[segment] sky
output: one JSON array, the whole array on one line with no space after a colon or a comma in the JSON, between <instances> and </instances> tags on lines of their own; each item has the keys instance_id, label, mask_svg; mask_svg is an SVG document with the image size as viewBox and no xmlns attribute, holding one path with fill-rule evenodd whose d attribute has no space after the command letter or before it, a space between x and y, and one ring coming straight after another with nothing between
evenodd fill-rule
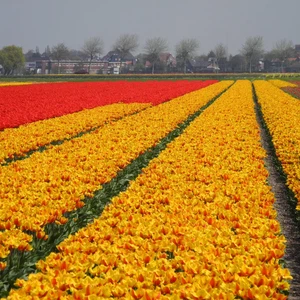
<instances>
[{"instance_id":1,"label":"sky","mask_svg":"<svg viewBox=\"0 0 300 300\"><path fill-rule=\"evenodd\" d=\"M274 47L277 41L284 39L290 40L295 44L300 44L300 19L299 15L300 7L300 0L0 0L0 48L9 45L16 45L22 47L25 52L38 46L41 53L47 45L51 47L62 42L71 49L80 49L88 38L99 36L104 42L104 54L109 51L119 36L123 34L137 34L139 38L139 47L135 54L143 52L146 40L155 37L165 38L168 42L169 52L174 53L176 44L184 38L194 38L198 40L200 45L198 54L206 54L219 43L223 43L227 48L229 54L238 54L248 36L263 36L265 50L269 51Z\"/></svg>"}]
</instances>

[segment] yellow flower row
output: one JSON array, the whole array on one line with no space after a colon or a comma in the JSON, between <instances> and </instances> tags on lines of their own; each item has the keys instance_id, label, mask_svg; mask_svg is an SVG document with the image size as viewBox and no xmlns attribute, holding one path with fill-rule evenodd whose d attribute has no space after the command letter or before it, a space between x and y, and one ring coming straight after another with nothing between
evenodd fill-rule
<instances>
[{"instance_id":1,"label":"yellow flower row","mask_svg":"<svg viewBox=\"0 0 300 300\"><path fill-rule=\"evenodd\" d=\"M30 275L28 281L18 280L17 285L21 288L10 292L8 299L29 299L33 297L51 299L103 299L113 297L123 299L235 299L287 299L279 291L288 289L287 279L291 278L289 272L279 265L278 261L283 255L285 238L279 235L280 229L273 206L274 197L266 183L268 173L264 167L265 151L261 148L259 131L255 115L250 81L238 81L198 118L152 162L125 192L116 197L96 221L58 245L59 253L53 253L44 260L37 263L39 273Z\"/></svg>"},{"instance_id":2,"label":"yellow flower row","mask_svg":"<svg viewBox=\"0 0 300 300\"><path fill-rule=\"evenodd\" d=\"M297 85L287 81L281 80L267 80L274 85L279 88L290 87L297 87Z\"/></svg>"},{"instance_id":3,"label":"yellow flower row","mask_svg":"<svg viewBox=\"0 0 300 300\"><path fill-rule=\"evenodd\" d=\"M137 103L129 104L123 104L119 103L106 106L85 110L55 118L35 122L24 125L17 128L8 128L1 132L0 133L0 163L3 163L6 158L10 158L16 156L14 155L21 156L31 150L35 150L54 141L56 141L71 137L81 132L103 125L108 122L118 119L125 116L139 111L151 106L151 104L141 104Z\"/></svg>"},{"instance_id":4,"label":"yellow flower row","mask_svg":"<svg viewBox=\"0 0 300 300\"><path fill-rule=\"evenodd\" d=\"M267 82L263 81L254 81L254 84L258 99L261 106L264 118L270 131L277 155L287 176L287 182L289 187L295 194L299 202L297 209L300 210L300 109L299 100L293 97Z\"/></svg>"},{"instance_id":5,"label":"yellow flower row","mask_svg":"<svg viewBox=\"0 0 300 300\"><path fill-rule=\"evenodd\" d=\"M2 232L0 232L0 258L5 258L9 254L11 249L17 249L23 251L28 251L32 249L32 248L29 244L32 240L32 236L29 235L22 232L21 230L17 229L13 229L8 231ZM4 262L0 262L0 270L1 270L5 269L6 265L6 263Z\"/></svg>"},{"instance_id":6,"label":"yellow flower row","mask_svg":"<svg viewBox=\"0 0 300 300\"><path fill-rule=\"evenodd\" d=\"M0 82L0 87L5 86L10 86L25 85L29 85L35 83L33 82Z\"/></svg>"},{"instance_id":7,"label":"yellow flower row","mask_svg":"<svg viewBox=\"0 0 300 300\"><path fill-rule=\"evenodd\" d=\"M112 123L79 138L70 140L59 146L53 147L42 153L36 152L28 159L15 162L7 166L0 168L0 229L9 230L16 227L23 230L36 231L39 238L46 238L43 229L46 224L53 222L65 223L67 219L62 216L66 211L71 211L84 205L83 199L90 196L104 184L114 178L118 171L123 168L147 149L155 145L181 122L230 85L233 81L225 81L185 95Z\"/></svg>"}]
</instances>

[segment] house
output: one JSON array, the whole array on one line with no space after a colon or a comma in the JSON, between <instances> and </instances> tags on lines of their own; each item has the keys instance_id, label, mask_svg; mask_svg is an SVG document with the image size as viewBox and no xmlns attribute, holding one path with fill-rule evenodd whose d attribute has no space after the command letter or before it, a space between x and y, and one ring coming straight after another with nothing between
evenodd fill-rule
<instances>
[{"instance_id":1,"label":"house","mask_svg":"<svg viewBox=\"0 0 300 300\"><path fill-rule=\"evenodd\" d=\"M90 74L94 74L98 73L103 69L107 69L109 63L101 61L100 59L94 60L90 63L90 61L77 59L69 59L65 60L61 60L59 63L60 73L72 74L77 73L86 73L90 66ZM58 72L58 61L50 58L46 56L42 56L37 59L32 59L26 62L25 65L26 72L30 73L39 74L54 74Z\"/></svg>"},{"instance_id":2,"label":"house","mask_svg":"<svg viewBox=\"0 0 300 300\"><path fill-rule=\"evenodd\" d=\"M90 74L96 74L102 72L103 69L107 69L108 65L108 63L101 60L94 60L90 62L91 61L84 60L86 61L78 60L64 60L60 61L60 67L61 73L71 74L76 73L86 73L89 68L89 64L90 66ZM58 61L52 60L50 60L51 69L51 73L56 73L58 69Z\"/></svg>"},{"instance_id":3,"label":"house","mask_svg":"<svg viewBox=\"0 0 300 300\"><path fill-rule=\"evenodd\" d=\"M104 70L105 73L112 73L113 70L117 68L121 69L122 68L124 72L133 71L133 66L134 66L136 62L136 58L129 52L124 55L118 50L112 50L107 53L102 59L102 63L107 63L107 69Z\"/></svg>"},{"instance_id":4,"label":"house","mask_svg":"<svg viewBox=\"0 0 300 300\"><path fill-rule=\"evenodd\" d=\"M170 53L161 53L159 56L160 61L165 64L165 65L169 67L174 67L175 69L176 65L176 58Z\"/></svg>"},{"instance_id":5,"label":"house","mask_svg":"<svg viewBox=\"0 0 300 300\"><path fill-rule=\"evenodd\" d=\"M158 62L155 63L156 68L156 72L160 73L165 72L174 72L176 67L176 59L171 53L167 52L165 53L163 53L159 54L159 58ZM144 54L143 55L145 62L144 66L148 72L149 72L152 67L152 63L151 62L147 60L147 56L148 55Z\"/></svg>"},{"instance_id":6,"label":"house","mask_svg":"<svg viewBox=\"0 0 300 300\"><path fill-rule=\"evenodd\" d=\"M123 62L131 62L135 61L135 57L129 52L122 56L122 53L118 50L111 50L113 51L109 51L102 59L102 60L114 63L118 63L122 61Z\"/></svg>"},{"instance_id":7,"label":"house","mask_svg":"<svg viewBox=\"0 0 300 300\"><path fill-rule=\"evenodd\" d=\"M219 68L217 64L215 59L210 58L206 61L204 60L200 60L192 59L188 60L187 65L187 69L189 72L196 73L215 73L219 71Z\"/></svg>"},{"instance_id":8,"label":"house","mask_svg":"<svg viewBox=\"0 0 300 300\"><path fill-rule=\"evenodd\" d=\"M300 58L299 56L297 57L292 59L288 59L288 64L285 68L286 73L287 72L298 73L300 72Z\"/></svg>"}]
</instances>

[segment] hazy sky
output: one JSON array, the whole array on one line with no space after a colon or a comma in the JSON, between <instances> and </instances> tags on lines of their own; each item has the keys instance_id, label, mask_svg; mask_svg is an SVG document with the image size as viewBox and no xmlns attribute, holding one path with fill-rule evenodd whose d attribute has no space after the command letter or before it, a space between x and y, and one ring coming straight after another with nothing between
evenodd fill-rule
<instances>
[{"instance_id":1,"label":"hazy sky","mask_svg":"<svg viewBox=\"0 0 300 300\"><path fill-rule=\"evenodd\" d=\"M136 54L142 51L147 38L156 37L162 37L167 39L169 43L169 51L174 53L174 47L182 38L195 38L199 40L200 44L199 54L207 53L219 43L227 44L229 53L237 54L248 36L263 35L265 49L270 50L278 40L284 39L292 40L294 44L300 44L300 0L0 0L0 47L13 44L23 47L24 51L38 47L42 53L47 45L51 47L63 41L69 48L80 49L87 38L97 36L103 39L105 46L105 52L109 51L113 43L123 33L133 33L139 36L140 46Z\"/></svg>"}]
</instances>

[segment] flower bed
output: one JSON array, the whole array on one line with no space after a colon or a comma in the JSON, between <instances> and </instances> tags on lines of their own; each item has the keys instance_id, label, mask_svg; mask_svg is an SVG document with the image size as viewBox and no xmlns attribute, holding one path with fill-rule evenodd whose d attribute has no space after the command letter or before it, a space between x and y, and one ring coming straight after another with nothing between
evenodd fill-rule
<instances>
[{"instance_id":1,"label":"flower bed","mask_svg":"<svg viewBox=\"0 0 300 300\"><path fill-rule=\"evenodd\" d=\"M84 197L92 197L96 190L101 189L101 185L111 180L123 168L134 159L149 148L155 145L181 122L231 85L233 81L224 81L153 107L139 113L105 126L81 137L67 141L61 145L52 148L42 153L36 152L30 158L0 167L0 196L1 200L0 207L0 229L7 231L17 228L35 233L38 238L46 239L44 228L46 224L53 222L64 224L67 220L62 214L84 206Z\"/></svg>"},{"instance_id":2,"label":"flower bed","mask_svg":"<svg viewBox=\"0 0 300 300\"><path fill-rule=\"evenodd\" d=\"M286 87L282 89L284 91L288 93L294 97L298 98L299 100L300 98L300 82L292 82L296 85L298 86L296 87Z\"/></svg>"},{"instance_id":3,"label":"flower bed","mask_svg":"<svg viewBox=\"0 0 300 300\"><path fill-rule=\"evenodd\" d=\"M154 160L130 186L127 191L114 198L99 219L58 245L59 253L53 253L45 260L38 263L39 273L30 275L28 281L20 280L16 283L21 289L11 291L9 299L19 299L30 297L56 299L91 299L104 298L139 299L287 299L281 292L288 289L289 272L280 266L279 261L284 252L284 237L280 235L280 227L273 207L274 197L266 183L268 174L264 166L265 153L260 144L260 136L253 106L251 82L247 81L238 81L198 118Z\"/></svg>"},{"instance_id":4,"label":"flower bed","mask_svg":"<svg viewBox=\"0 0 300 300\"><path fill-rule=\"evenodd\" d=\"M14 86L27 85L33 84L35 82L0 82L0 87L10 86Z\"/></svg>"},{"instance_id":5,"label":"flower bed","mask_svg":"<svg viewBox=\"0 0 300 300\"><path fill-rule=\"evenodd\" d=\"M25 155L30 151L35 150L43 146L48 145L52 142L61 141L65 139L69 139L81 133L98 128L108 123L137 112L151 106L151 103L139 103L127 104L118 103L110 105L98 107L93 109L85 110L79 112L58 117L35 122L23 125L17 128L8 128L0 132L0 163L3 163L7 158L12 159L15 157L21 157Z\"/></svg>"},{"instance_id":6,"label":"flower bed","mask_svg":"<svg viewBox=\"0 0 300 300\"><path fill-rule=\"evenodd\" d=\"M121 102L126 103L151 103L154 105L217 82L216 80L204 81L157 81L135 82L120 81L114 82L76 82L36 84L25 86L11 86L0 88L0 104L1 110L0 129L19 126L19 125L60 116L70 113L105 105Z\"/></svg>"},{"instance_id":7,"label":"flower bed","mask_svg":"<svg viewBox=\"0 0 300 300\"><path fill-rule=\"evenodd\" d=\"M261 107L264 118L269 129L276 152L276 154L282 165L284 171L287 176L287 183L289 187L294 193L298 201L297 210L300 210L300 109L299 100L294 98L266 81L254 81L254 84L257 95L258 101Z\"/></svg>"},{"instance_id":8,"label":"flower bed","mask_svg":"<svg viewBox=\"0 0 300 300\"><path fill-rule=\"evenodd\" d=\"M280 88L291 87L297 87L297 85L290 82L284 81L285 80L281 80L277 79L279 80L267 80L275 86Z\"/></svg>"}]
</instances>

